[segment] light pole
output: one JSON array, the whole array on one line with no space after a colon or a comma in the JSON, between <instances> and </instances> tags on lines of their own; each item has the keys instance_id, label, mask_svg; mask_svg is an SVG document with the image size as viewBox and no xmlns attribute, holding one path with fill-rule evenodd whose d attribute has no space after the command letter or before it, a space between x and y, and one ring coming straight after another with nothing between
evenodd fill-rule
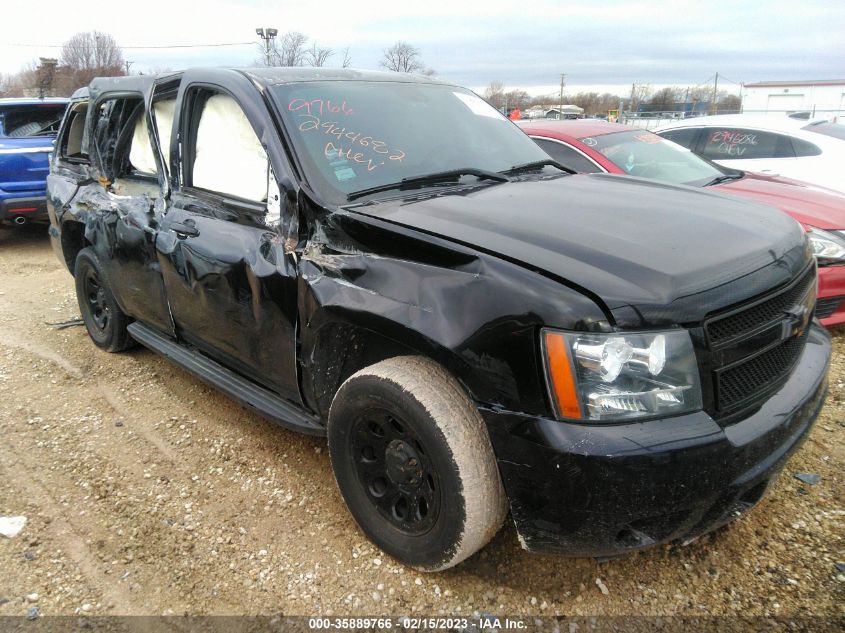
<instances>
[{"instance_id":1,"label":"light pole","mask_svg":"<svg viewBox=\"0 0 845 633\"><path fill-rule=\"evenodd\" d=\"M278 33L277 29L273 28L256 28L256 34L264 40L265 58L266 66L271 66L270 57L270 42L276 37Z\"/></svg>"},{"instance_id":2,"label":"light pole","mask_svg":"<svg viewBox=\"0 0 845 633\"><path fill-rule=\"evenodd\" d=\"M564 118L562 109L563 105L563 92L565 84L565 79L566 75L562 73L560 76L560 84L559 107L559 113L558 117L561 121Z\"/></svg>"}]
</instances>

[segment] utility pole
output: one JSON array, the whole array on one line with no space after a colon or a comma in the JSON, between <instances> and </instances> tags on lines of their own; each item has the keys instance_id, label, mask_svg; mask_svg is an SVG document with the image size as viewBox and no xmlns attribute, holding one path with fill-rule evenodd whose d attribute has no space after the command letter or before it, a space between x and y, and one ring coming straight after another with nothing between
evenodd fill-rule
<instances>
[{"instance_id":1,"label":"utility pole","mask_svg":"<svg viewBox=\"0 0 845 633\"><path fill-rule=\"evenodd\" d=\"M631 95L629 103L629 112L633 112L634 110L634 100L635 96L636 84L632 83Z\"/></svg>"},{"instance_id":2,"label":"utility pole","mask_svg":"<svg viewBox=\"0 0 845 633\"><path fill-rule=\"evenodd\" d=\"M717 114L718 107L717 102L718 80L719 76L718 71L715 75L713 92L712 103L712 110L714 115Z\"/></svg>"},{"instance_id":3,"label":"utility pole","mask_svg":"<svg viewBox=\"0 0 845 633\"><path fill-rule=\"evenodd\" d=\"M559 107L559 113L558 118L563 120L563 113L562 109L563 105L563 92L565 84L565 78L566 76L564 72L560 76L560 84Z\"/></svg>"},{"instance_id":4,"label":"utility pole","mask_svg":"<svg viewBox=\"0 0 845 633\"><path fill-rule=\"evenodd\" d=\"M134 63L133 61L125 60L125 74L128 75L130 74L130 69L131 65Z\"/></svg>"},{"instance_id":5,"label":"utility pole","mask_svg":"<svg viewBox=\"0 0 845 633\"><path fill-rule=\"evenodd\" d=\"M275 38L278 33L277 29L273 28L256 28L255 33L264 40L265 62L267 67L271 66L271 54L270 56L271 41Z\"/></svg>"}]
</instances>

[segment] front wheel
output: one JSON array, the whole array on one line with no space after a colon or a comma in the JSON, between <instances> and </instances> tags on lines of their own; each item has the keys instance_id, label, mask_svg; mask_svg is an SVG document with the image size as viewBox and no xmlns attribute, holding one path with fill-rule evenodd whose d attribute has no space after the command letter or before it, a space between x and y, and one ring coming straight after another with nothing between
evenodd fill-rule
<instances>
[{"instance_id":1,"label":"front wheel","mask_svg":"<svg viewBox=\"0 0 845 633\"><path fill-rule=\"evenodd\" d=\"M75 262L74 275L77 298L82 317L90 337L96 345L110 352L122 351L132 346L133 342L127 330L129 319L120 309L112 293L97 256L91 248L85 248L79 252Z\"/></svg>"},{"instance_id":2,"label":"front wheel","mask_svg":"<svg viewBox=\"0 0 845 633\"><path fill-rule=\"evenodd\" d=\"M383 361L354 374L342 384L330 408L328 427L329 452L338 486L352 515L370 539L394 558L424 571L437 571L454 566L481 549L499 530L508 509L490 441L482 418L457 381L435 362L419 357L399 357Z\"/></svg>"}]
</instances>

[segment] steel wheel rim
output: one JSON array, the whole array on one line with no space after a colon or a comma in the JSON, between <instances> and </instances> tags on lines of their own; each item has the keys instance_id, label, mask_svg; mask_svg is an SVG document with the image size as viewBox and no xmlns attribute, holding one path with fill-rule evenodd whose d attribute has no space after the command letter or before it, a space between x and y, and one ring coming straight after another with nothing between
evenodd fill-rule
<instances>
[{"instance_id":1,"label":"steel wheel rim","mask_svg":"<svg viewBox=\"0 0 845 633\"><path fill-rule=\"evenodd\" d=\"M89 270L86 274L84 282L85 301L92 320L98 330L103 331L107 328L110 320L110 308L106 300L105 289L100 282L98 274L95 270Z\"/></svg>"},{"instance_id":2,"label":"steel wheel rim","mask_svg":"<svg viewBox=\"0 0 845 633\"><path fill-rule=\"evenodd\" d=\"M350 455L358 484L363 490L366 497L384 519L401 532L411 535L420 535L430 531L437 521L441 505L440 484L428 451L412 428L401 418L381 409L369 409L358 417L352 425Z\"/></svg>"}]
</instances>

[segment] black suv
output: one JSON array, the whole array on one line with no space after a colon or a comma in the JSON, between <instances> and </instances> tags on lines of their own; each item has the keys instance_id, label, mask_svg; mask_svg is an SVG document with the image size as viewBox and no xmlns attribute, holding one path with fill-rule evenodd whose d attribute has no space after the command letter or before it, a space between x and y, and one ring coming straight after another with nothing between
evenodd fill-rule
<instances>
[{"instance_id":1,"label":"black suv","mask_svg":"<svg viewBox=\"0 0 845 633\"><path fill-rule=\"evenodd\" d=\"M138 341L279 424L298 431L328 436L330 458L341 493L359 525L385 551L418 569L442 570L475 553L496 533L509 511L526 550L607 557L657 543L692 538L726 523L754 504L806 435L825 398L830 339L813 318L817 270L800 225L779 211L724 196L627 177L569 174L488 104L467 89L412 75L317 69L200 69L169 76L99 79L73 97L61 128L48 185L51 242L75 278L80 308L94 344L115 353Z\"/></svg>"}]
</instances>

